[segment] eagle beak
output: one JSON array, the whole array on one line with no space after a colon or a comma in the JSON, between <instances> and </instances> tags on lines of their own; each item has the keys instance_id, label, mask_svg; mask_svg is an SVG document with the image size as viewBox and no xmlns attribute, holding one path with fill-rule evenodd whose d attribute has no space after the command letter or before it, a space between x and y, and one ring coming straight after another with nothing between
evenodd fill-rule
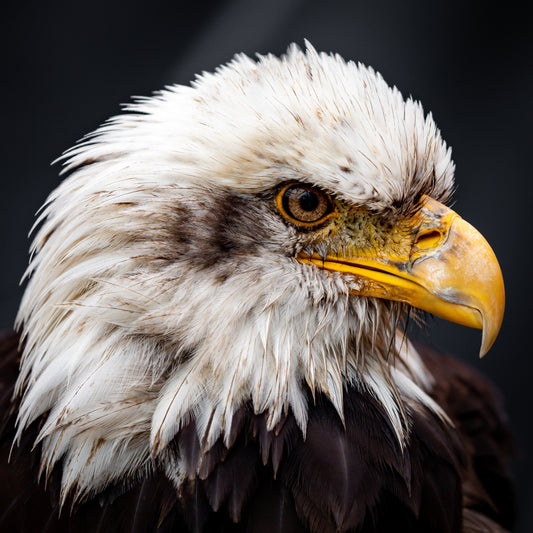
<instances>
[{"instance_id":1,"label":"eagle beak","mask_svg":"<svg viewBox=\"0 0 533 533\"><path fill-rule=\"evenodd\" d=\"M355 294L404 302L440 317L463 325L483 330L480 356L486 354L497 337L503 318L505 298L503 279L498 262L489 244L476 229L443 204L425 196L420 210L409 222L412 236L403 254L386 246L373 254L368 250L344 254L328 254L325 258L315 254L310 255L300 254L298 260L328 270L355 276L358 281L358 288L351 291Z\"/></svg>"}]
</instances>

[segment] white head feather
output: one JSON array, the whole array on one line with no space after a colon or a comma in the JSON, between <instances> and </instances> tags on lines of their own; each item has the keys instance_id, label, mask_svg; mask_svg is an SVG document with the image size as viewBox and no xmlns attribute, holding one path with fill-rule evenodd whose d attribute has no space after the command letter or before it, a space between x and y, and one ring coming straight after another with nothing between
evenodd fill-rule
<instances>
[{"instance_id":1,"label":"white head feather","mask_svg":"<svg viewBox=\"0 0 533 533\"><path fill-rule=\"evenodd\" d=\"M40 217L27 275L30 279L17 317L26 340L17 392L23 394L18 421L18 436L42 414L47 417L40 433L43 471L63 459L63 493L83 497L165 460L166 447L183 425L194 418L200 438L207 446L229 435L233 413L246 401L258 412L266 412L271 429L290 408L305 434L307 417L306 387L326 393L342 417L343 385L348 381L370 389L383 404L401 440L404 436L400 408L374 353L393 335L395 306L376 300L348 296L355 281L319 272L293 260L298 236L266 205L268 192L284 181L293 179L317 185L352 203L379 210L408 198L430 181L434 198L445 199L453 188L453 164L431 116L425 117L421 106L388 86L374 70L329 55L319 54L309 45L304 53L293 45L282 59L266 56L255 62L242 54L212 74L203 74L189 87L175 86L129 106L128 113L115 117L65 156L69 177L52 193ZM416 353L407 342L401 354L410 373L395 367L391 376L402 394L436 408L422 389L430 386ZM224 241L233 229L242 248Z\"/></svg>"}]
</instances>

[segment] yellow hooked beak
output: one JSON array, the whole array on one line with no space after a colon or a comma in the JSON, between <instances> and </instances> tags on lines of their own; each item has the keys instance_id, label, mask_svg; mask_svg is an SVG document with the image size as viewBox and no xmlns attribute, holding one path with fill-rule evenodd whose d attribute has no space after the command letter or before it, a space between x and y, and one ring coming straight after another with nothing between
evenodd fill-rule
<instances>
[{"instance_id":1,"label":"yellow hooked beak","mask_svg":"<svg viewBox=\"0 0 533 533\"><path fill-rule=\"evenodd\" d=\"M346 256L329 254L324 258L316 254L298 254L298 260L303 263L312 264L324 269L357 276L361 287L352 291L356 294L404 302L435 315L460 324L483 330L480 357L488 351L497 337L503 317L505 299L503 279L498 262L488 243L477 230L444 205L426 196L420 210L410 223L419 229L403 255L386 247L378 253L369 253L368 249L359 253L351 251Z\"/></svg>"}]
</instances>

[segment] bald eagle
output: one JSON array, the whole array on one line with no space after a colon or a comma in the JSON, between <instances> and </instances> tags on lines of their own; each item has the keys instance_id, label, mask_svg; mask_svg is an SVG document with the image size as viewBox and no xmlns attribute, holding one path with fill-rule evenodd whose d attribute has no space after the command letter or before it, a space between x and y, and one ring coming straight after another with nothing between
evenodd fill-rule
<instances>
[{"instance_id":1,"label":"bald eagle","mask_svg":"<svg viewBox=\"0 0 533 533\"><path fill-rule=\"evenodd\" d=\"M149 98L139 99L63 156L67 177L48 199L38 219L15 333L2 340L2 508L0 522L3 531L353 532L410 531L423 532L502 531L512 523L512 490L506 463L510 440L497 395L481 377L455 360L412 343L406 336L406 322L421 310L482 331L481 356L488 351L496 337L503 317L504 287L497 260L483 236L446 205L454 188L454 165L431 115L425 115L420 104L404 97L371 68L315 51L309 43L304 51L293 45L282 58L238 56L212 74L204 73L189 86L172 86Z\"/></svg>"}]
</instances>

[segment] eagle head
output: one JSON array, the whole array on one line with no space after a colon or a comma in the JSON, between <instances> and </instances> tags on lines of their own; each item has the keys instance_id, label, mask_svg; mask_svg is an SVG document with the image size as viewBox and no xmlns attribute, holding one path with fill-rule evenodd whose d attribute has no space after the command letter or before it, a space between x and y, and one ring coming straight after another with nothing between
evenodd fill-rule
<instances>
[{"instance_id":1,"label":"eagle head","mask_svg":"<svg viewBox=\"0 0 533 533\"><path fill-rule=\"evenodd\" d=\"M305 436L309 403L317 392L326 396L343 419L343 390L348 384L369 391L382 406L401 444L408 436L405 406L416 401L445 416L429 395L432 379L411 344L396 331L412 307L483 330L482 353L487 351L497 335L503 312L503 283L495 255L477 231L444 205L454 189L452 157L432 119L413 99L406 99L370 68L315 51L309 44L304 52L292 45L284 57L263 56L256 62L241 54L212 74L202 74L189 87L174 86L134 103L64 155L66 178L50 196L39 218L18 324L23 331L24 349L17 389L21 397L17 436L38 419L44 419L39 434L43 473L62 460L62 491L83 498L107 485L162 465L178 487L187 472L172 444L191 421L204 450L220 440L230 447L236 411L245 404L264 416L271 431L289 411Z\"/></svg>"}]
</instances>

